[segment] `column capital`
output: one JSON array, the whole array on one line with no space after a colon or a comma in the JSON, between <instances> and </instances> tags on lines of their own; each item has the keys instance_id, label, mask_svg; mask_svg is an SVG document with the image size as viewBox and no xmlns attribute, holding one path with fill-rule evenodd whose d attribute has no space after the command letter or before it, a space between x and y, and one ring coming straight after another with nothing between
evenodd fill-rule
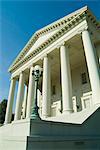
<instances>
[{"instance_id":1,"label":"column capital","mask_svg":"<svg viewBox=\"0 0 100 150\"><path fill-rule=\"evenodd\" d=\"M24 72L23 70L19 72L19 77L21 74L26 75L25 70Z\"/></svg>"},{"instance_id":2,"label":"column capital","mask_svg":"<svg viewBox=\"0 0 100 150\"><path fill-rule=\"evenodd\" d=\"M47 52L43 57L43 58L48 57L48 56Z\"/></svg>"},{"instance_id":3,"label":"column capital","mask_svg":"<svg viewBox=\"0 0 100 150\"><path fill-rule=\"evenodd\" d=\"M84 29L78 30L77 34L83 34L81 33L88 30L88 26L86 27L82 28Z\"/></svg>"},{"instance_id":4,"label":"column capital","mask_svg":"<svg viewBox=\"0 0 100 150\"><path fill-rule=\"evenodd\" d=\"M28 68L31 69L33 67L34 68L33 64L31 64L31 66L30 64Z\"/></svg>"},{"instance_id":5,"label":"column capital","mask_svg":"<svg viewBox=\"0 0 100 150\"><path fill-rule=\"evenodd\" d=\"M57 50L58 49L62 46L65 46L66 41L63 41L62 43L57 46Z\"/></svg>"},{"instance_id":6,"label":"column capital","mask_svg":"<svg viewBox=\"0 0 100 150\"><path fill-rule=\"evenodd\" d=\"M47 53L43 55L41 59L42 60L47 57L48 57L48 54Z\"/></svg>"},{"instance_id":7,"label":"column capital","mask_svg":"<svg viewBox=\"0 0 100 150\"><path fill-rule=\"evenodd\" d=\"M11 76L9 80L10 81L14 80L17 81L17 77L18 75L14 76Z\"/></svg>"},{"instance_id":8,"label":"column capital","mask_svg":"<svg viewBox=\"0 0 100 150\"><path fill-rule=\"evenodd\" d=\"M48 55L49 54L44 55L43 59L44 58L48 58L49 60L53 59L53 57Z\"/></svg>"},{"instance_id":9,"label":"column capital","mask_svg":"<svg viewBox=\"0 0 100 150\"><path fill-rule=\"evenodd\" d=\"M13 80L15 80L17 78L12 76L11 75L10 81Z\"/></svg>"},{"instance_id":10,"label":"column capital","mask_svg":"<svg viewBox=\"0 0 100 150\"><path fill-rule=\"evenodd\" d=\"M59 49L63 46L64 46L69 49L71 46L70 45L65 42L61 44L58 46L58 50ZM64 44L66 43L66 45Z\"/></svg>"}]
</instances>

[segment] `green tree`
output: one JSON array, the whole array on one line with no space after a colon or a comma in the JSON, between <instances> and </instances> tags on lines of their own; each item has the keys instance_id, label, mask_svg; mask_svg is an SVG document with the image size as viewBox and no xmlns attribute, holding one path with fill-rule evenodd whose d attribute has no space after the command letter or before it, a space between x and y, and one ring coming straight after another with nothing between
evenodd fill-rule
<instances>
[{"instance_id":1,"label":"green tree","mask_svg":"<svg viewBox=\"0 0 100 150\"><path fill-rule=\"evenodd\" d=\"M5 99L4 98L0 104L0 124L3 124L5 119L6 110L7 104L7 100Z\"/></svg>"}]
</instances>

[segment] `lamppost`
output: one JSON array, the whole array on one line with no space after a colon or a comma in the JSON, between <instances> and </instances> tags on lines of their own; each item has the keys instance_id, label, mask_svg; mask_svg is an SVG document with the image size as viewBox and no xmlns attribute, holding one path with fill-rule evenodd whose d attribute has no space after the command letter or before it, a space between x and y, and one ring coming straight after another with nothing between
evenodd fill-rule
<instances>
[{"instance_id":1,"label":"lamppost","mask_svg":"<svg viewBox=\"0 0 100 150\"><path fill-rule=\"evenodd\" d=\"M34 93L35 91L34 95L34 99L32 107L31 115L31 119L40 119L38 111L39 108L37 104L37 94L38 90L39 86L38 88L39 79L42 75L42 68L38 65L37 64L34 68L33 72L32 73L33 77L34 75L35 81L35 88Z\"/></svg>"}]
</instances>

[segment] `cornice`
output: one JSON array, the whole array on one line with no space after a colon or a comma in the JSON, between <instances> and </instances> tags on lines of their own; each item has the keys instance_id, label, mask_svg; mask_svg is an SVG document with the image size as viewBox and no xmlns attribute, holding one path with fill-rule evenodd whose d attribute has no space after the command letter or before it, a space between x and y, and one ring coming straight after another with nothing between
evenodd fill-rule
<instances>
[{"instance_id":1,"label":"cornice","mask_svg":"<svg viewBox=\"0 0 100 150\"><path fill-rule=\"evenodd\" d=\"M33 45L37 40L39 38L37 34L34 34L32 37L22 50L17 57L13 63L9 68L12 68L13 65L19 62L21 58L22 58L26 55L28 51Z\"/></svg>"},{"instance_id":2,"label":"cornice","mask_svg":"<svg viewBox=\"0 0 100 150\"><path fill-rule=\"evenodd\" d=\"M75 15L79 15L79 14L84 12L88 9L86 5L85 7L81 7L83 8L77 10L62 18L44 27L36 32L37 33L42 34L46 32L48 33L48 31L49 31L56 28L57 27L59 27L65 24L72 19L73 19L73 17L77 16Z\"/></svg>"},{"instance_id":3,"label":"cornice","mask_svg":"<svg viewBox=\"0 0 100 150\"><path fill-rule=\"evenodd\" d=\"M62 36L67 32L77 25L78 24L85 19L87 20L90 19L95 25L97 29L100 28L100 23L97 22L95 17L93 16L89 10L85 11L81 13L76 14L73 16L72 16L66 20L65 19L58 23L52 26L49 26L49 27L45 29L40 32L35 33L32 37L28 43L21 52L16 59L12 65L10 66L9 71L11 72L15 70L19 67L21 66L33 57L35 56L51 44ZM58 28L59 28L60 28L58 32L56 33L46 41L43 43L35 50L26 57L23 59L22 59L33 45L40 36L50 32ZM62 25L62 29L61 27Z\"/></svg>"},{"instance_id":4,"label":"cornice","mask_svg":"<svg viewBox=\"0 0 100 150\"><path fill-rule=\"evenodd\" d=\"M9 71L11 67L12 69L13 65L14 65L18 62L19 62L21 58L22 58L26 55L29 50L33 45L39 37L52 31L56 29L58 29L62 27L63 26L72 19L74 18L72 17L76 17L75 16L80 14L80 11L83 12L87 10L87 6L84 7L68 15L53 23L47 26L42 29L41 29L35 33L34 34L32 37L22 50L19 54L15 60L9 68Z\"/></svg>"},{"instance_id":5,"label":"cornice","mask_svg":"<svg viewBox=\"0 0 100 150\"><path fill-rule=\"evenodd\" d=\"M88 10L86 11L87 17L87 23L90 19L91 23L93 23L96 28L96 29L100 29L100 24L99 20L98 22L96 18L90 10Z\"/></svg>"}]
</instances>

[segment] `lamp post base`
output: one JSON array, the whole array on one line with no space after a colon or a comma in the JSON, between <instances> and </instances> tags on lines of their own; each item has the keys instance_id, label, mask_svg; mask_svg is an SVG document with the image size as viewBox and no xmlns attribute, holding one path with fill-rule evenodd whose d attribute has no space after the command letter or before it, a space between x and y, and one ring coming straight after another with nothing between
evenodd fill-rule
<instances>
[{"instance_id":1,"label":"lamp post base","mask_svg":"<svg viewBox=\"0 0 100 150\"><path fill-rule=\"evenodd\" d=\"M31 118L32 119L37 120L35 119L40 119L40 117L38 111L39 107L35 107L32 109Z\"/></svg>"}]
</instances>

